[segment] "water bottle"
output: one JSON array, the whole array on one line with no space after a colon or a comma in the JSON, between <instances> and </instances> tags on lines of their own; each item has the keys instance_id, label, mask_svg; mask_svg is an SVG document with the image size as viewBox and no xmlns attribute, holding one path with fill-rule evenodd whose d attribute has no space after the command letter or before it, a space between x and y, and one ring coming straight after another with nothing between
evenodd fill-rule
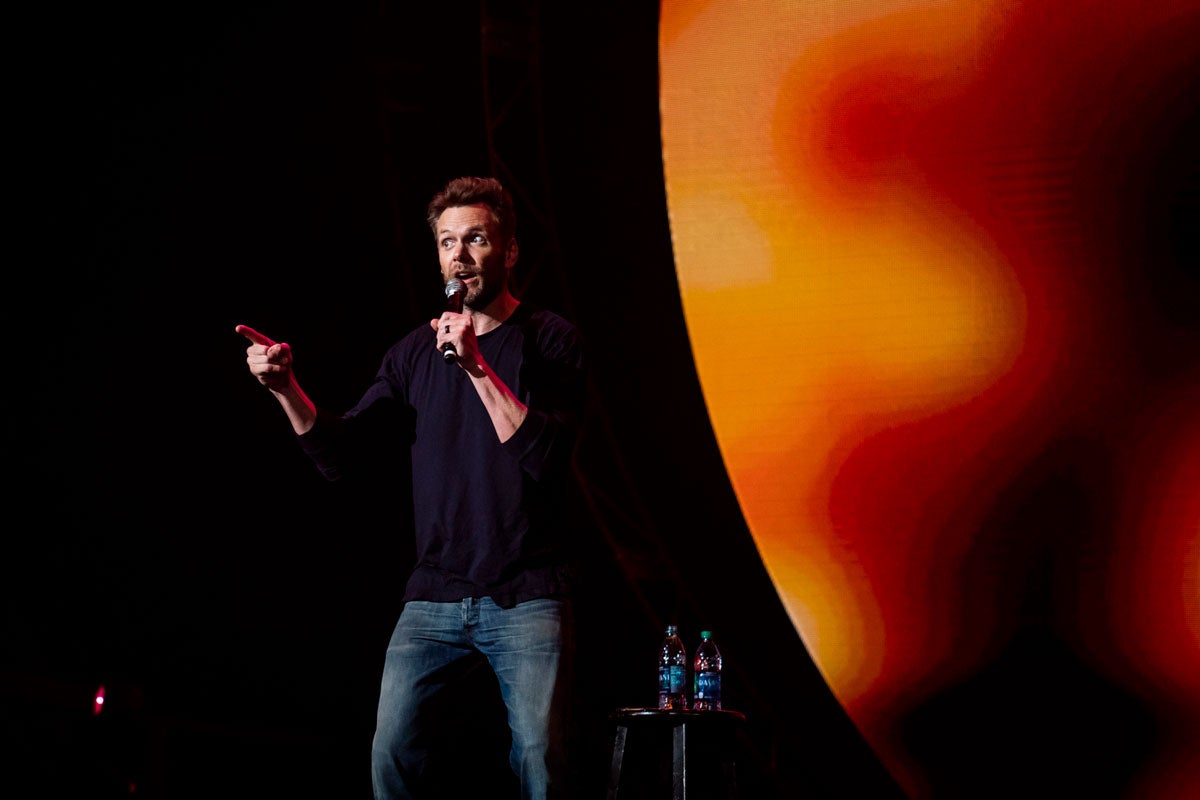
<instances>
[{"instance_id":1,"label":"water bottle","mask_svg":"<svg viewBox=\"0 0 1200 800\"><path fill-rule=\"evenodd\" d=\"M687 656L685 648L675 625L669 625L666 630L666 634L660 648L659 661L659 696L658 709L686 710L687 706Z\"/></svg>"},{"instance_id":2,"label":"water bottle","mask_svg":"<svg viewBox=\"0 0 1200 800\"><path fill-rule=\"evenodd\" d=\"M693 706L694 710L721 710L722 706L721 694L722 690L722 658L718 648L712 638L712 631L706 630L701 632L701 641L695 652Z\"/></svg>"}]
</instances>

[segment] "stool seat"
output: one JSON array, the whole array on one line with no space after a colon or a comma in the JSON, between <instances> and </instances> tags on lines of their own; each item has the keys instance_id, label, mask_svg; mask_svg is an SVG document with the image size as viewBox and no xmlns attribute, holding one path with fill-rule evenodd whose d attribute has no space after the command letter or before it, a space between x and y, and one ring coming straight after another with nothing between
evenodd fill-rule
<instances>
[{"instance_id":1,"label":"stool seat","mask_svg":"<svg viewBox=\"0 0 1200 800\"><path fill-rule=\"evenodd\" d=\"M607 796L608 800L727 800L738 797L737 760L741 729L745 721L744 713L731 710L707 711L622 708L609 715L615 726L611 768Z\"/></svg>"}]
</instances>

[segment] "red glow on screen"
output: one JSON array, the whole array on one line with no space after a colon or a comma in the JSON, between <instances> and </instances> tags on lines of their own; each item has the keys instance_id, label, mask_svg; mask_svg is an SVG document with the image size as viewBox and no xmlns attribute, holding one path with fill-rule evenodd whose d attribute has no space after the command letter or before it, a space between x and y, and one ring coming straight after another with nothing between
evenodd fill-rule
<instances>
[{"instance_id":1,"label":"red glow on screen","mask_svg":"<svg viewBox=\"0 0 1200 800\"><path fill-rule=\"evenodd\" d=\"M801 4L756 0L746 4L663 2L661 94L664 166L676 266L695 362L729 477L772 581L834 694L912 797L1037 762L1063 729L1061 767L1089 764L1092 779L1124 797L1175 797L1175 787L1200 780L1195 755L1200 738L1200 385L1195 270L1200 4L1010 0ZM987 750L996 720L1031 721L1019 762ZM749 326L772 341L771 357L748 361L739 332ZM763 315L762 295L776 297L782 314ZM964 713L964 694L993 716ZM1120 763L1114 756L1144 749L1145 758Z\"/></svg>"}]
</instances>

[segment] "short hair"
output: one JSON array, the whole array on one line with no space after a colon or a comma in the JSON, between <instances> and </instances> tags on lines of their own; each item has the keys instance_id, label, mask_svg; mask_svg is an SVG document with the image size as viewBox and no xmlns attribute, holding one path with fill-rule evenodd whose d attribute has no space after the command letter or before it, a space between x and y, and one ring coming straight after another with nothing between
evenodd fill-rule
<instances>
[{"instance_id":1,"label":"short hair","mask_svg":"<svg viewBox=\"0 0 1200 800\"><path fill-rule=\"evenodd\" d=\"M466 176L450 180L442 190L435 195L429 204L427 212L427 221L436 238L438 221L445 209L482 203L490 207L498 222L502 237L506 242L516 234L516 215L512 197L496 178Z\"/></svg>"}]
</instances>

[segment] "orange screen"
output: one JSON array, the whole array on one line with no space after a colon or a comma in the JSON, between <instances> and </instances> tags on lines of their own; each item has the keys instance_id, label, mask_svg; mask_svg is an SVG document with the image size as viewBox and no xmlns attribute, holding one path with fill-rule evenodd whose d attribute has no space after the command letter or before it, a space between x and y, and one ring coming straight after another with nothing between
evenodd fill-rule
<instances>
[{"instance_id":1,"label":"orange screen","mask_svg":"<svg viewBox=\"0 0 1200 800\"><path fill-rule=\"evenodd\" d=\"M1200 19L1197 2L909 0L886 2L664 2L660 33L662 138L669 211L678 278L697 370L726 467L759 552L794 625L837 698L898 781L914 797L931 792L921 758L900 726L923 702L995 668L1031 630L1045 632L1064 652L1141 703L1165 731L1137 769L1130 796L1180 797L1200 784L1200 341L1197 335L1195 98Z\"/></svg>"}]
</instances>

